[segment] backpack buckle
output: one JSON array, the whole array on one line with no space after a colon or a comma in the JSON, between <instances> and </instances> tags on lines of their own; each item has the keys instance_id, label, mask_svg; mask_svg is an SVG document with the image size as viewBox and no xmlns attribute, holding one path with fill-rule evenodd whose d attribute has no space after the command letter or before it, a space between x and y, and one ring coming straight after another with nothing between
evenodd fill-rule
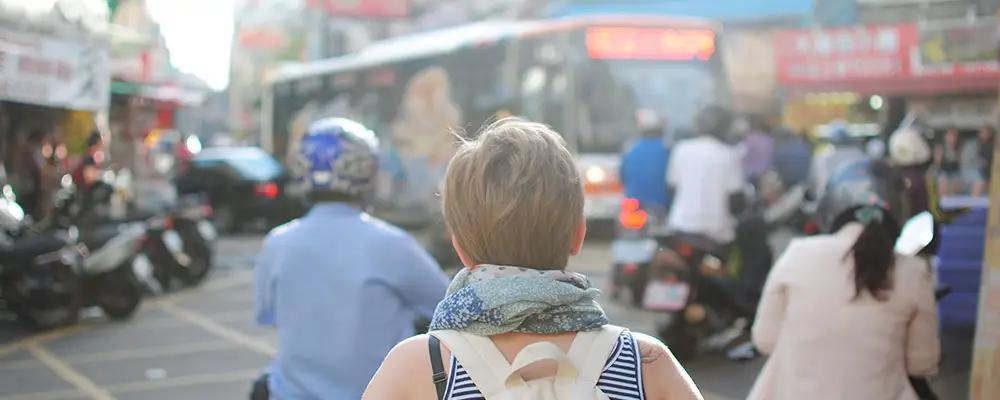
<instances>
[{"instance_id":1,"label":"backpack buckle","mask_svg":"<svg viewBox=\"0 0 1000 400\"><path fill-rule=\"evenodd\" d=\"M443 372L437 372L432 375L433 383L438 384L443 383L447 381L447 375Z\"/></svg>"}]
</instances>

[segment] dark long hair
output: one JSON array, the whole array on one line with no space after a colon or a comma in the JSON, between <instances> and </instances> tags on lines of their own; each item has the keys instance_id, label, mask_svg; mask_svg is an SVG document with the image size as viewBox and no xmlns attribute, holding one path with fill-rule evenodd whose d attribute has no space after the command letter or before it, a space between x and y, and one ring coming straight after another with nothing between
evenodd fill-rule
<instances>
[{"instance_id":1,"label":"dark long hair","mask_svg":"<svg viewBox=\"0 0 1000 400\"><path fill-rule=\"evenodd\" d=\"M900 233L900 225L887 213L883 213L881 222L874 222L866 226L844 257L846 259L853 255L854 263L854 270L853 275L855 287L855 295L853 299L857 301L866 291L879 301L886 301L885 292L892 288L891 272L896 260L894 247ZM861 207L856 207L846 211L835 221L834 231L839 230L845 224L858 221L854 213Z\"/></svg>"}]
</instances>

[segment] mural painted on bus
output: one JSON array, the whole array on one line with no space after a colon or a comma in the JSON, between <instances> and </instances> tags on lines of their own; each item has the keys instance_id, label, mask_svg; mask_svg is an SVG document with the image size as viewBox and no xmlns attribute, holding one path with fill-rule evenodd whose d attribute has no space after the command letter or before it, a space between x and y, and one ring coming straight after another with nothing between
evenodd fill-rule
<instances>
[{"instance_id":1,"label":"mural painted on bus","mask_svg":"<svg viewBox=\"0 0 1000 400\"><path fill-rule=\"evenodd\" d=\"M391 124L390 140L385 145L382 163L383 181L391 181L391 189L383 186L379 198L389 195L397 206L405 208L423 208L430 210L437 207L438 201L436 194L448 163L456 149L455 129L463 125L463 114L452 95L450 76L446 70L438 66L432 66L420 70L407 81L399 107Z\"/></svg>"}]
</instances>

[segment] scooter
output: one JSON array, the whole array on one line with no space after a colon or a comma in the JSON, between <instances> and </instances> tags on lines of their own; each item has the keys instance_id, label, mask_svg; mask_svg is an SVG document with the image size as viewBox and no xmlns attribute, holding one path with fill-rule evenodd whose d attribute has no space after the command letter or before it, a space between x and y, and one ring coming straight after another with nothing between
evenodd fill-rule
<instances>
[{"instance_id":1,"label":"scooter","mask_svg":"<svg viewBox=\"0 0 1000 400\"><path fill-rule=\"evenodd\" d=\"M79 240L90 250L80 271L83 281L84 307L99 306L110 319L121 320L130 318L139 307L147 287L155 283L152 264L146 256L139 252L146 239L146 227L144 221L126 222L111 222L105 212L115 189L106 181L97 181L82 194L68 179L63 179L64 185L57 195L55 209L50 219L40 224L42 230L63 229L69 226L78 226L83 232Z\"/></svg>"},{"instance_id":2,"label":"scooter","mask_svg":"<svg viewBox=\"0 0 1000 400\"><path fill-rule=\"evenodd\" d=\"M613 299L619 299L624 291L629 291L632 306L641 307L643 302L643 298L648 281L649 268L658 247L655 236L665 234L666 211L657 207L641 205L637 199L626 198L622 202L615 238L611 243L612 274L610 294Z\"/></svg>"},{"instance_id":3,"label":"scooter","mask_svg":"<svg viewBox=\"0 0 1000 400\"><path fill-rule=\"evenodd\" d=\"M19 205L10 186L4 185L0 194L0 309L13 312L22 326L31 331L45 330L71 325L77 322L83 303L81 281L79 274L86 251L85 247L77 243L78 231L74 228L41 235L23 235L26 224L30 218L26 216Z\"/></svg>"},{"instance_id":4,"label":"scooter","mask_svg":"<svg viewBox=\"0 0 1000 400\"><path fill-rule=\"evenodd\" d=\"M142 251L152 262L154 267L153 275L160 290L152 289L155 293L172 290L174 286L174 279L180 280L185 286L193 286L202 282L212 270L217 232L209 220L211 216L211 208L194 199L186 199L177 206L170 209L162 215L152 215L146 221L147 239L144 243Z\"/></svg>"}]
</instances>

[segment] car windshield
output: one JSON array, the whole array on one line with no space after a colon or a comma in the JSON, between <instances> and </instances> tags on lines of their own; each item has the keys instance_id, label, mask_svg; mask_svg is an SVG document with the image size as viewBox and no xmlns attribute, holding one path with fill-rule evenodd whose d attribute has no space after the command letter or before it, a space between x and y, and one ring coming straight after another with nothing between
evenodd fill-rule
<instances>
[{"instance_id":1,"label":"car windshield","mask_svg":"<svg viewBox=\"0 0 1000 400\"><path fill-rule=\"evenodd\" d=\"M262 150L258 149L227 149L223 151L212 152L208 154L203 153L197 160L204 163L223 162L229 165L238 173L246 179L256 181L264 181L276 179L283 174L283 167L271 156Z\"/></svg>"}]
</instances>

